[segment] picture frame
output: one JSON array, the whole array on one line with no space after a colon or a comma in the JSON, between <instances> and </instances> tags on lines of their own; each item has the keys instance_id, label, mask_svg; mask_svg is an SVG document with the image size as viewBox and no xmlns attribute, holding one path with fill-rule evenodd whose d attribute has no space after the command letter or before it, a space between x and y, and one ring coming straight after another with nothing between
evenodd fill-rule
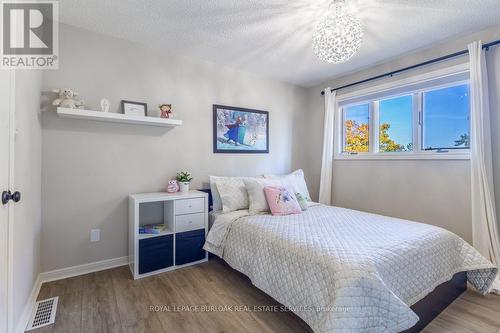
<instances>
[{"instance_id":1,"label":"picture frame","mask_svg":"<svg viewBox=\"0 0 500 333\"><path fill-rule=\"evenodd\" d=\"M269 153L269 112L260 110L213 104L213 153L261 154L265 153Z\"/></svg>"},{"instance_id":2,"label":"picture frame","mask_svg":"<svg viewBox=\"0 0 500 333\"><path fill-rule=\"evenodd\" d=\"M142 116L146 117L147 115L147 103L138 102L132 101L122 100L121 103L121 110L123 114L135 116Z\"/></svg>"}]
</instances>

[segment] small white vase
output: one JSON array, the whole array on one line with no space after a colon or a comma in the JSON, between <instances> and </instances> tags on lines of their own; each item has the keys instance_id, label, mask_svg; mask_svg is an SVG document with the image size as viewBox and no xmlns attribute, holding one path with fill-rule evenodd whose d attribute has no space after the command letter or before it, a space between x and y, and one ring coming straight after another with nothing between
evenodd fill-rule
<instances>
[{"instance_id":1,"label":"small white vase","mask_svg":"<svg viewBox=\"0 0 500 333\"><path fill-rule=\"evenodd\" d=\"M184 194L189 192L189 188L190 182L179 182L180 192Z\"/></svg>"}]
</instances>

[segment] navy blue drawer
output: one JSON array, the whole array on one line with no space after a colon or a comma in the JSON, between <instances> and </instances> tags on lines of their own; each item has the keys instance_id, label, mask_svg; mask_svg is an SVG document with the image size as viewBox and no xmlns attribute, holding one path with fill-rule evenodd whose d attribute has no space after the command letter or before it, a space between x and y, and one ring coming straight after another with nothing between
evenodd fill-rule
<instances>
[{"instance_id":1,"label":"navy blue drawer","mask_svg":"<svg viewBox=\"0 0 500 333\"><path fill-rule=\"evenodd\" d=\"M202 248L205 242L205 229L198 229L200 230L195 230L176 234L176 246L175 265L181 265L193 262L204 259L206 257L205 252Z\"/></svg>"},{"instance_id":2,"label":"navy blue drawer","mask_svg":"<svg viewBox=\"0 0 500 333\"><path fill-rule=\"evenodd\" d=\"M139 274L142 274L173 266L173 235L162 236L144 239L139 240Z\"/></svg>"}]
</instances>

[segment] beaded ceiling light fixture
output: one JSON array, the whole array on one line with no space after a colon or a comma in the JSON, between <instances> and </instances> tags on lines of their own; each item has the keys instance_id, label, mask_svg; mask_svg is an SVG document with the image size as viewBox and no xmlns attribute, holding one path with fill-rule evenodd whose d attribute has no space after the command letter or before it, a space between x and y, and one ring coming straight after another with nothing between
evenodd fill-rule
<instances>
[{"instance_id":1,"label":"beaded ceiling light fixture","mask_svg":"<svg viewBox=\"0 0 500 333\"><path fill-rule=\"evenodd\" d=\"M339 63L344 62L351 58L359 49L362 43L363 29L358 19L348 13L346 9L345 0L333 0L330 7L333 8L333 14L326 17L318 23L312 42L314 53L322 60L329 63Z\"/></svg>"}]
</instances>

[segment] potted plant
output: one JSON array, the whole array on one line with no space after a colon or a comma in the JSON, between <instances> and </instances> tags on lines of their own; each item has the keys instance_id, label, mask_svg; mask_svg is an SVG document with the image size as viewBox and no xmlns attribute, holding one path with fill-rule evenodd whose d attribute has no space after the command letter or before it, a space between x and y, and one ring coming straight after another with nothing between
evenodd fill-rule
<instances>
[{"instance_id":1,"label":"potted plant","mask_svg":"<svg viewBox=\"0 0 500 333\"><path fill-rule=\"evenodd\" d=\"M177 173L176 179L179 184L181 194L182 193L186 193L189 191L189 187L190 183L193 178L192 178L190 173L186 171L181 171Z\"/></svg>"}]
</instances>

